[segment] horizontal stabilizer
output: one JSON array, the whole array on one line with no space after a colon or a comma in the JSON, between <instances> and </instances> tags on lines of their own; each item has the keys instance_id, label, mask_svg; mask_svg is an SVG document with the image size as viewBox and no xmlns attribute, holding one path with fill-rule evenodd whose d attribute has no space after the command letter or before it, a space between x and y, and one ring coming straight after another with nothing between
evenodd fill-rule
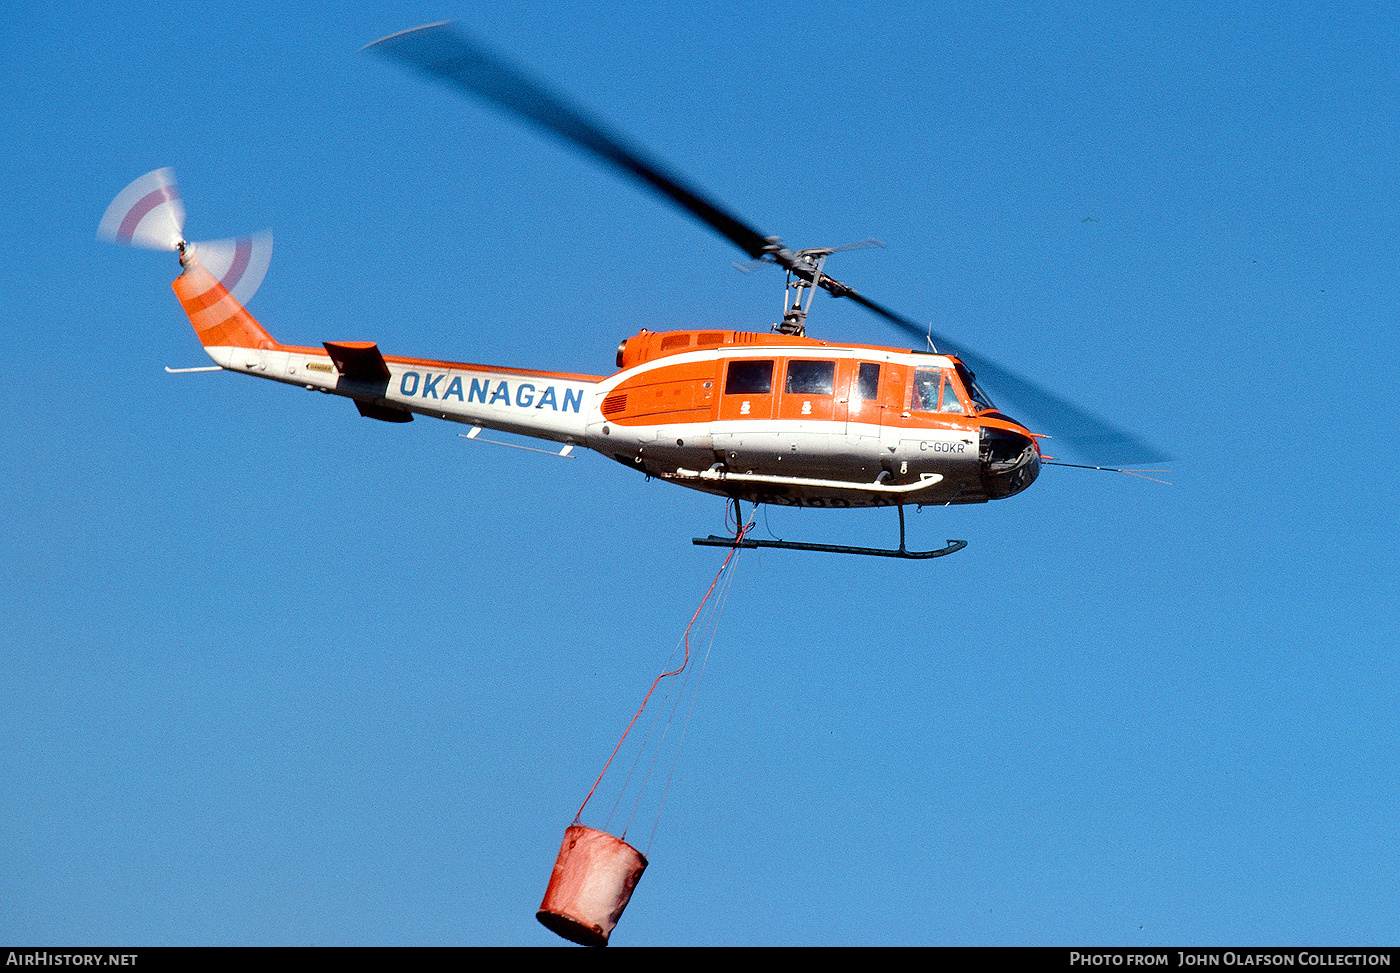
<instances>
[{"instance_id":1,"label":"horizontal stabilizer","mask_svg":"<svg viewBox=\"0 0 1400 973\"><path fill-rule=\"evenodd\" d=\"M376 386L381 393L387 385L391 375L385 359L374 342L322 342L336 368L344 379ZM413 414L406 409L367 402L356 397L355 404L361 416L388 422L408 422L413 420Z\"/></svg>"},{"instance_id":2,"label":"horizontal stabilizer","mask_svg":"<svg viewBox=\"0 0 1400 973\"><path fill-rule=\"evenodd\" d=\"M386 383L390 377L390 372L383 356L374 342L323 342L324 346L327 350L338 371L348 379L367 382Z\"/></svg>"},{"instance_id":3,"label":"horizontal stabilizer","mask_svg":"<svg viewBox=\"0 0 1400 973\"><path fill-rule=\"evenodd\" d=\"M377 405L356 399L354 403L362 416L388 422L411 422L414 417L412 413L404 409L394 407Z\"/></svg>"}]
</instances>

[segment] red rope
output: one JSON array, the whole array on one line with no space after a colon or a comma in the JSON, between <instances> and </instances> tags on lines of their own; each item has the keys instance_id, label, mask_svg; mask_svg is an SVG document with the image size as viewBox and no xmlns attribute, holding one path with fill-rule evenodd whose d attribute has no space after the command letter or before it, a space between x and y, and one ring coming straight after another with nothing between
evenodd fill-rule
<instances>
[{"instance_id":1,"label":"red rope","mask_svg":"<svg viewBox=\"0 0 1400 973\"><path fill-rule=\"evenodd\" d=\"M750 523L739 528L735 538L735 545L729 552L687 626L684 636L684 653L682 663L677 669L661 673L656 677L636 713L627 726L596 781L578 810L572 824L580 824L582 812L600 784L607 771L633 726L643 713L654 690L663 678L676 675L685 670L688 664L690 652L690 632L709 598L735 554L739 550L738 543L754 525L751 519Z\"/></svg>"}]
</instances>

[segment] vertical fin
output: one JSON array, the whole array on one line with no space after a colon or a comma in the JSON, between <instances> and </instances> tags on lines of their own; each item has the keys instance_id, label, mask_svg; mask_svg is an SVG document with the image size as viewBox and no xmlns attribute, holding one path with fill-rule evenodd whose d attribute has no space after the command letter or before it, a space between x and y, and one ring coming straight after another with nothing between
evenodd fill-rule
<instances>
[{"instance_id":1,"label":"vertical fin","mask_svg":"<svg viewBox=\"0 0 1400 973\"><path fill-rule=\"evenodd\" d=\"M277 343L222 284L194 256L186 254L184 272L173 282L172 286L205 350L224 347L270 349L278 347Z\"/></svg>"}]
</instances>

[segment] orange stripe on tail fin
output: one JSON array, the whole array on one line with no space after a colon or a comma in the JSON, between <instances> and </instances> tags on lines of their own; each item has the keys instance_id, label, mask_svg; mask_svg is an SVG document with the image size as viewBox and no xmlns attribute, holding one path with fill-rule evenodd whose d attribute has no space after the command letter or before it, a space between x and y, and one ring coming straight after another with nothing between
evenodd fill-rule
<instances>
[{"instance_id":1,"label":"orange stripe on tail fin","mask_svg":"<svg viewBox=\"0 0 1400 973\"><path fill-rule=\"evenodd\" d=\"M213 275L192 256L187 256L185 269L172 285L204 348L228 347L272 349L279 345Z\"/></svg>"}]
</instances>

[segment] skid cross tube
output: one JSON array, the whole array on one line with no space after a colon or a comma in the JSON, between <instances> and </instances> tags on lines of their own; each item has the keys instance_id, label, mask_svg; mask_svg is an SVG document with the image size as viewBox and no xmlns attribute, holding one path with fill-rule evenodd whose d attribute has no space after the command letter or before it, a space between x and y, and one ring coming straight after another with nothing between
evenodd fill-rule
<instances>
[{"instance_id":1,"label":"skid cross tube","mask_svg":"<svg viewBox=\"0 0 1400 973\"><path fill-rule=\"evenodd\" d=\"M900 544L898 549L888 549L777 540L753 539L745 536L733 537L710 536L705 538L693 538L693 545L751 549L760 548L770 548L910 559L927 559L945 556L956 552L967 546L967 541L949 539L946 547L928 551L907 551L905 544L905 529L903 505L898 505L897 509L900 526Z\"/></svg>"}]
</instances>

